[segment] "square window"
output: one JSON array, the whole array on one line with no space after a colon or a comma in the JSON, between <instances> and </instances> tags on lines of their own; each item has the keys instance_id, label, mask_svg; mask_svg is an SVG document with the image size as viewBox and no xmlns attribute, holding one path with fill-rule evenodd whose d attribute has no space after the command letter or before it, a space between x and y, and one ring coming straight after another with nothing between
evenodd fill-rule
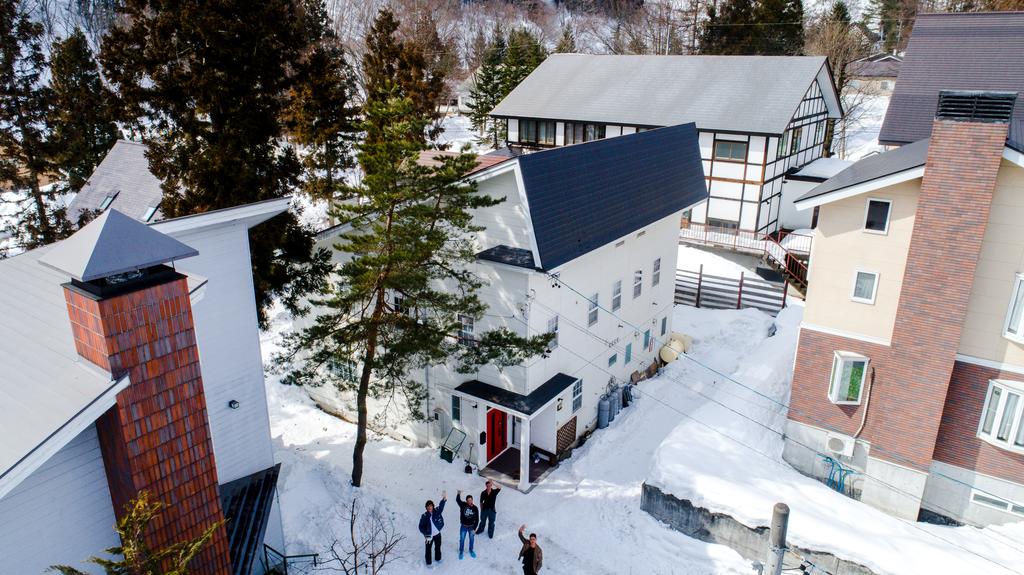
<instances>
[{"instance_id":1,"label":"square window","mask_svg":"<svg viewBox=\"0 0 1024 575\"><path fill-rule=\"evenodd\" d=\"M596 324L598 320L598 294L596 293L592 295L589 301L588 308L588 326L592 326Z\"/></svg>"},{"instance_id":2,"label":"square window","mask_svg":"<svg viewBox=\"0 0 1024 575\"><path fill-rule=\"evenodd\" d=\"M632 343L628 343L625 347L624 359L624 363L627 364L631 363L632 353Z\"/></svg>"},{"instance_id":3,"label":"square window","mask_svg":"<svg viewBox=\"0 0 1024 575\"><path fill-rule=\"evenodd\" d=\"M865 221L864 227L865 231L886 234L888 230L891 206L891 201L887 200L873 199L868 199L867 203Z\"/></svg>"},{"instance_id":4,"label":"square window","mask_svg":"<svg viewBox=\"0 0 1024 575\"><path fill-rule=\"evenodd\" d=\"M1010 303L1004 328L1004 336L1017 342L1024 343L1024 273L1016 275L1014 280Z\"/></svg>"},{"instance_id":5,"label":"square window","mask_svg":"<svg viewBox=\"0 0 1024 575\"><path fill-rule=\"evenodd\" d=\"M558 346L558 324L559 316L555 315L548 319L547 328L547 333L555 334L551 342L549 345L549 349L556 349Z\"/></svg>"},{"instance_id":6,"label":"square window","mask_svg":"<svg viewBox=\"0 0 1024 575\"><path fill-rule=\"evenodd\" d=\"M1024 383L1000 380L990 380L978 432L980 438L998 447L1013 451L1024 452Z\"/></svg>"},{"instance_id":7,"label":"square window","mask_svg":"<svg viewBox=\"0 0 1024 575\"><path fill-rule=\"evenodd\" d=\"M856 271L854 281L853 291L851 299L856 302L872 304L874 303L877 291L878 274L873 272L860 271Z\"/></svg>"},{"instance_id":8,"label":"square window","mask_svg":"<svg viewBox=\"0 0 1024 575\"><path fill-rule=\"evenodd\" d=\"M453 422L457 422L461 421L461 397L452 394L451 399L451 415Z\"/></svg>"},{"instance_id":9,"label":"square window","mask_svg":"<svg viewBox=\"0 0 1024 575\"><path fill-rule=\"evenodd\" d=\"M611 304L612 308L612 311L616 311L621 308L622 292L622 280L616 280L613 285L612 300Z\"/></svg>"},{"instance_id":10,"label":"square window","mask_svg":"<svg viewBox=\"0 0 1024 575\"><path fill-rule=\"evenodd\" d=\"M652 286L656 286L660 284L661 257L654 260L652 268Z\"/></svg>"},{"instance_id":11,"label":"square window","mask_svg":"<svg viewBox=\"0 0 1024 575\"><path fill-rule=\"evenodd\" d=\"M867 357L855 353L835 351L829 389L829 399L835 404L860 404L861 398L869 361Z\"/></svg>"},{"instance_id":12,"label":"square window","mask_svg":"<svg viewBox=\"0 0 1024 575\"><path fill-rule=\"evenodd\" d=\"M642 270L637 270L634 275L633 298L635 299L639 297L642 293Z\"/></svg>"},{"instance_id":13,"label":"square window","mask_svg":"<svg viewBox=\"0 0 1024 575\"><path fill-rule=\"evenodd\" d=\"M583 384L582 380L577 380L573 386L573 406L572 411L575 412L579 410L582 406L582 400Z\"/></svg>"},{"instance_id":14,"label":"square window","mask_svg":"<svg viewBox=\"0 0 1024 575\"><path fill-rule=\"evenodd\" d=\"M725 141L716 141L714 149L714 159L732 161L745 161L747 153L747 145L745 142Z\"/></svg>"},{"instance_id":15,"label":"square window","mask_svg":"<svg viewBox=\"0 0 1024 575\"><path fill-rule=\"evenodd\" d=\"M617 354L612 354L608 359L608 367L610 367L614 366L617 362Z\"/></svg>"}]
</instances>

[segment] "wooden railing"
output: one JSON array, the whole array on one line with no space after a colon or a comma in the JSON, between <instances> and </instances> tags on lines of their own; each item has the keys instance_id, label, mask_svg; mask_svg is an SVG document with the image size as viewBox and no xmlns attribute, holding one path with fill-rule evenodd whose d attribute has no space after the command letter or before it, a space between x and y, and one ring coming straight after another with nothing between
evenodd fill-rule
<instances>
[{"instance_id":1,"label":"wooden railing","mask_svg":"<svg viewBox=\"0 0 1024 575\"><path fill-rule=\"evenodd\" d=\"M801 288L806 287L808 271L806 261L812 246L812 236L797 234L769 235L750 231L716 227L697 223L690 223L680 229L680 241L685 242L719 246L739 251L763 256L780 271L786 274L787 279Z\"/></svg>"},{"instance_id":2,"label":"wooden railing","mask_svg":"<svg viewBox=\"0 0 1024 575\"><path fill-rule=\"evenodd\" d=\"M742 273L738 279L704 274L702 264L698 271L676 270L675 303L679 304L716 309L730 309L755 308L775 315L785 306L788 289L788 282L771 282L754 275Z\"/></svg>"}]
</instances>

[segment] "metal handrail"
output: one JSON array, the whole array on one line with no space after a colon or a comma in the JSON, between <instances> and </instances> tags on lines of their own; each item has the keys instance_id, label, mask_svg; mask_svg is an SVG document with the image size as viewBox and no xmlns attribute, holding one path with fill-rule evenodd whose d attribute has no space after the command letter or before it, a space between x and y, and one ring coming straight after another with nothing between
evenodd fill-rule
<instances>
[{"instance_id":1,"label":"metal handrail","mask_svg":"<svg viewBox=\"0 0 1024 575\"><path fill-rule=\"evenodd\" d=\"M806 286L807 280L808 268L802 259L795 254L799 251L804 254L804 250L793 250L784 246L770 234L760 234L750 231L716 227L700 223L691 223L680 229L680 238L693 239L705 244L724 246L739 251L758 253L770 258L794 280ZM805 253L809 254L813 237L801 234L788 234L787 237L795 236L807 239L807 249Z\"/></svg>"}]
</instances>

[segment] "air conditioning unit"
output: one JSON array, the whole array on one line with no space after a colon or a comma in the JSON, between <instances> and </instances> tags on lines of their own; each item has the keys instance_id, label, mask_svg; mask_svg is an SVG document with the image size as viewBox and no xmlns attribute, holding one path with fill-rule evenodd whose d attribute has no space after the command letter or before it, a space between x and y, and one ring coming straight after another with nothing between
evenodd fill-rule
<instances>
[{"instance_id":1,"label":"air conditioning unit","mask_svg":"<svg viewBox=\"0 0 1024 575\"><path fill-rule=\"evenodd\" d=\"M826 446L829 451L835 454L848 457L852 457L856 442L855 438L847 435L835 433L827 433Z\"/></svg>"}]
</instances>

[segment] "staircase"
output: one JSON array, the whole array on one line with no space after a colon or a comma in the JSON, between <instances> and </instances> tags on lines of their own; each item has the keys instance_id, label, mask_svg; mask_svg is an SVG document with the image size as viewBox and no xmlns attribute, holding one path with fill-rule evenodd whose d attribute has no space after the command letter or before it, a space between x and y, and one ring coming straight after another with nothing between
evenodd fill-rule
<instances>
[{"instance_id":1,"label":"staircase","mask_svg":"<svg viewBox=\"0 0 1024 575\"><path fill-rule=\"evenodd\" d=\"M798 234L761 234L749 231L713 227L705 224L689 223L680 229L680 244L707 245L726 248L734 251L761 256L766 265L777 271L784 276L787 282L802 293L806 292L808 277L807 259L811 251L812 237Z\"/></svg>"}]
</instances>

